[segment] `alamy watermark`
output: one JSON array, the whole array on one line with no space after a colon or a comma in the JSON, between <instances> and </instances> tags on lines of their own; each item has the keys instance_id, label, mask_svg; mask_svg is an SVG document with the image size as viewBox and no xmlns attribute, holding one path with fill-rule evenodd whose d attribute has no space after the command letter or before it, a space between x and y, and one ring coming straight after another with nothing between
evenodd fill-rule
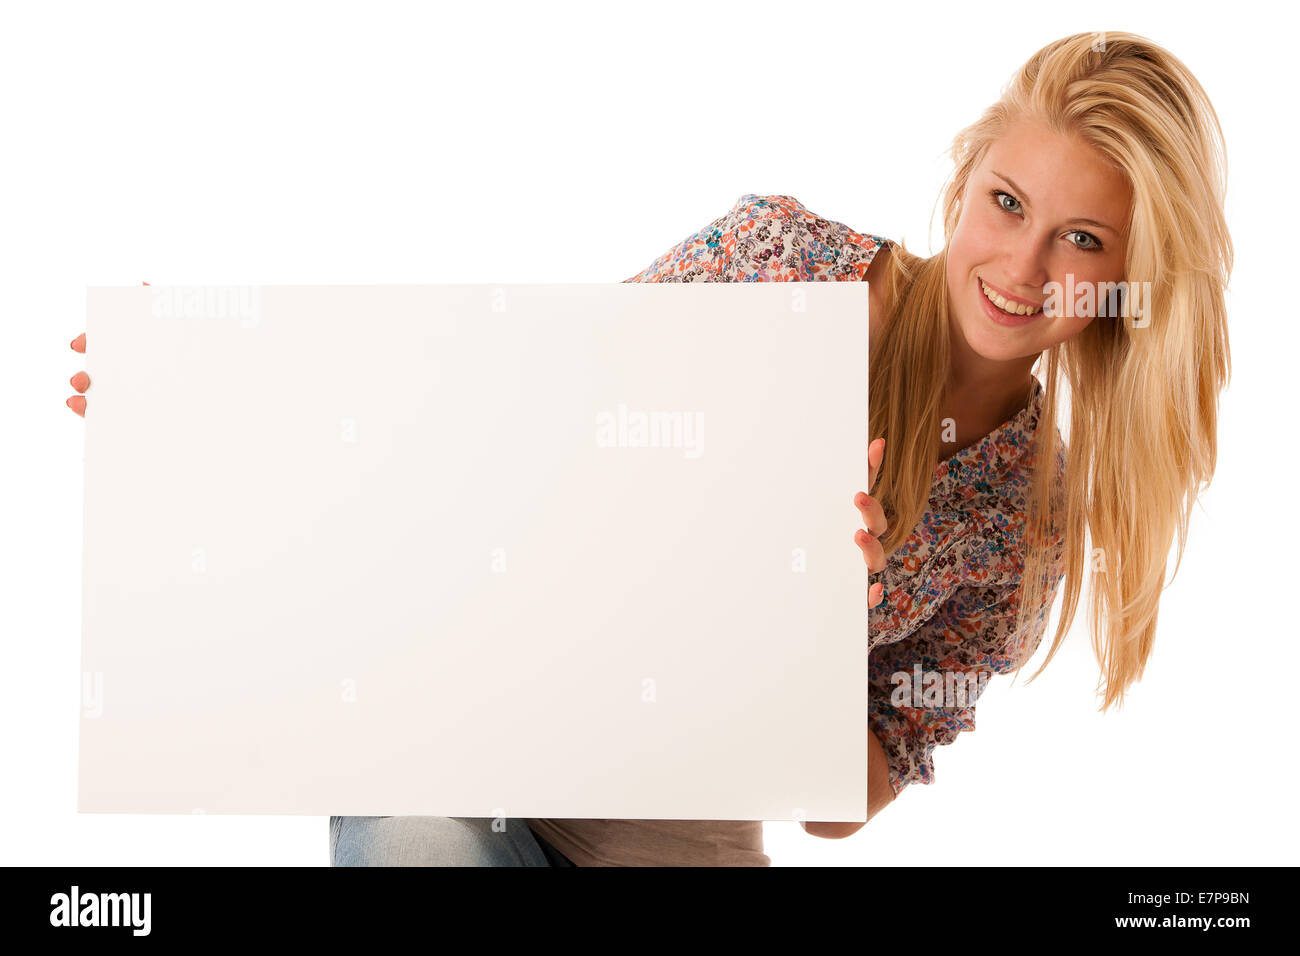
<instances>
[{"instance_id":1,"label":"alamy watermark","mask_svg":"<svg viewBox=\"0 0 1300 956\"><path fill-rule=\"evenodd\" d=\"M157 318L191 320L236 320L244 328L256 327L261 321L260 287L256 286L151 286L153 316Z\"/></svg>"},{"instance_id":2,"label":"alamy watermark","mask_svg":"<svg viewBox=\"0 0 1300 956\"><path fill-rule=\"evenodd\" d=\"M918 662L910 671L898 671L891 674L890 681L894 686L890 700L892 706L913 708L962 707L973 705L983 691L990 676L988 671L925 671Z\"/></svg>"},{"instance_id":3,"label":"alamy watermark","mask_svg":"<svg viewBox=\"0 0 1300 956\"><path fill-rule=\"evenodd\" d=\"M151 893L104 893L82 892L79 886L73 884L68 893L55 893L51 898L50 925L56 927L129 927L135 936L148 936L151 930Z\"/></svg>"},{"instance_id":4,"label":"alamy watermark","mask_svg":"<svg viewBox=\"0 0 1300 956\"><path fill-rule=\"evenodd\" d=\"M1129 320L1132 328L1141 328L1149 326L1152 294L1150 282L1131 282L1123 280L1116 282L1077 281L1072 273L1067 273L1063 284L1052 280L1042 287L1046 297L1042 307L1043 314L1048 317L1122 317Z\"/></svg>"},{"instance_id":5,"label":"alamy watermark","mask_svg":"<svg viewBox=\"0 0 1300 956\"><path fill-rule=\"evenodd\" d=\"M616 409L599 411L596 417L596 445L601 448L662 448L681 449L687 459L699 458L703 452L703 411L646 411L630 409L621 402Z\"/></svg>"}]
</instances>

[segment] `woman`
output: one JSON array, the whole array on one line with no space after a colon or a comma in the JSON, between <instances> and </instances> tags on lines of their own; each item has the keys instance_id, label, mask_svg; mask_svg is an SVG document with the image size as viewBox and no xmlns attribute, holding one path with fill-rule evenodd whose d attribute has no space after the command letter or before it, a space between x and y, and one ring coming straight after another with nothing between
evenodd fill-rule
<instances>
[{"instance_id":1,"label":"woman","mask_svg":"<svg viewBox=\"0 0 1300 956\"><path fill-rule=\"evenodd\" d=\"M1090 624L1108 709L1140 675L1150 653L1168 556L1176 531L1181 555L1191 506L1216 466L1216 402L1230 370L1224 294L1233 256L1223 213L1223 139L1213 108L1193 75L1168 52L1132 34L1085 34L1051 43L1022 66L1000 100L954 140L955 171L943 196L945 244L941 254L924 259L889 241L816 216L791 196L743 196L730 211L626 281L870 281L870 490L854 497L865 527L855 537L870 571L881 575L868 594L868 821L910 784L934 782L933 750L974 727L974 704L988 675L1018 670L1039 645L1057 589L1064 580L1064 605L1045 665L1054 656L1077 611L1085 567L1091 568ZM431 817L332 817L331 854L334 864L573 865L767 865L760 821L492 820ZM804 829L823 837L845 837L863 824L807 822ZM1069 386L1069 448L1055 425ZM71 383L83 393L90 382L80 372Z\"/></svg>"}]
</instances>

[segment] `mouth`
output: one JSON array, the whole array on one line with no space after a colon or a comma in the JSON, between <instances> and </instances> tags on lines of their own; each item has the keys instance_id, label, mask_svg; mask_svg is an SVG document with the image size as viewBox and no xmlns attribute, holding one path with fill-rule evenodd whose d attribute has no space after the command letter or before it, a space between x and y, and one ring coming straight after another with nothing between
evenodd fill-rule
<instances>
[{"instance_id":1,"label":"mouth","mask_svg":"<svg viewBox=\"0 0 1300 956\"><path fill-rule=\"evenodd\" d=\"M997 323L1007 325L1020 325L1033 320L1042 314L1042 306L1014 296L987 283L977 275L977 280L983 301L984 311Z\"/></svg>"}]
</instances>

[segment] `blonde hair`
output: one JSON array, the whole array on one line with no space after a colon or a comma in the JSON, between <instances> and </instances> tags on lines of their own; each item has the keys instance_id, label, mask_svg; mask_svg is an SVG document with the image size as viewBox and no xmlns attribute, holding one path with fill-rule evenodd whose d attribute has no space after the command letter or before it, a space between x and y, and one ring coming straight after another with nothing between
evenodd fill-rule
<instances>
[{"instance_id":1,"label":"blonde hair","mask_svg":"<svg viewBox=\"0 0 1300 956\"><path fill-rule=\"evenodd\" d=\"M1192 506L1215 469L1217 401L1231 371L1224 297L1234 254L1223 211L1226 167L1221 126L1208 97L1185 65L1162 48L1133 33L1075 34L1040 49L1017 72L999 100L952 141L954 170L942 196L945 243L941 254L923 259L896 245L882 279L891 307L870 358L870 437L886 437L886 452L875 490L891 522L881 544L891 554L907 539L926 506L940 448L940 413L949 370L946 258L969 177L991 143L1019 118L1033 118L1063 133L1081 136L1126 174L1133 191L1124 277L1127 283L1150 282L1140 328L1119 319L1094 319L1082 332L1042 353L1035 364L1044 385L1043 409L1034 441L1034 474L1025 524L1025 556L1012 649L1019 668L1032 656L1050 610L1051 564L1064 565L1063 609L1049 653L1032 680L1054 657L1078 610L1085 566L1091 564L1089 618L1103 711L1122 701L1127 687L1141 676L1153 646L1159 601L1175 531L1180 565ZM1057 441L1057 417L1068 388L1068 449ZM1065 494L1053 494L1053 463L1065 462Z\"/></svg>"}]
</instances>

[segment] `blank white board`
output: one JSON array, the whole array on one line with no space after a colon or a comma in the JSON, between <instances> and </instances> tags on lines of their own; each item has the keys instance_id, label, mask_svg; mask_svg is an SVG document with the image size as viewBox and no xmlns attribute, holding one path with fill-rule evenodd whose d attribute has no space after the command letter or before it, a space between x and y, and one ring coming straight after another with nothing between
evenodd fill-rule
<instances>
[{"instance_id":1,"label":"blank white board","mask_svg":"<svg viewBox=\"0 0 1300 956\"><path fill-rule=\"evenodd\" d=\"M866 566L852 536L861 523L851 498L867 484L867 283L156 287L88 289L84 597L79 810L106 812L863 821L866 807Z\"/></svg>"}]
</instances>

